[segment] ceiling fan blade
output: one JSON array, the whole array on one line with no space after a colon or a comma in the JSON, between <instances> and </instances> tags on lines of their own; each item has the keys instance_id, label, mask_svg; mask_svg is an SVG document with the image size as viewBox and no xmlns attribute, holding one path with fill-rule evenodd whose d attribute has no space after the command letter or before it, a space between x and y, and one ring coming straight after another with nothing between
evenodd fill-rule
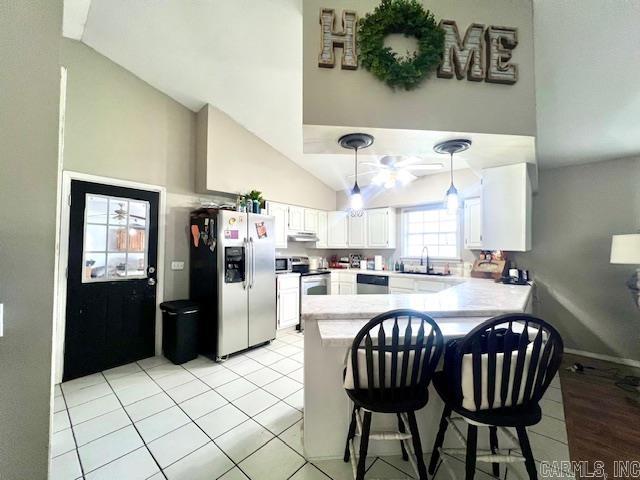
<instances>
[{"instance_id":1,"label":"ceiling fan blade","mask_svg":"<svg viewBox=\"0 0 640 480\"><path fill-rule=\"evenodd\" d=\"M395 166L399 168L417 163L422 161L423 159L419 157L415 156L409 156L407 157L406 157L401 160L395 162Z\"/></svg>"},{"instance_id":2,"label":"ceiling fan blade","mask_svg":"<svg viewBox=\"0 0 640 480\"><path fill-rule=\"evenodd\" d=\"M408 165L404 167L404 169L408 170L419 171L417 170L428 171L439 170L443 168L443 164L418 164L416 165Z\"/></svg>"},{"instance_id":3,"label":"ceiling fan blade","mask_svg":"<svg viewBox=\"0 0 640 480\"><path fill-rule=\"evenodd\" d=\"M364 162L359 162L359 165L364 165L377 167L381 167L381 164L380 164L376 162L372 162L362 161Z\"/></svg>"},{"instance_id":4,"label":"ceiling fan blade","mask_svg":"<svg viewBox=\"0 0 640 480\"><path fill-rule=\"evenodd\" d=\"M378 170L373 170L369 171L363 172L358 172L358 177L371 174L377 174L378 172ZM354 178L355 176L355 174L351 174L346 178Z\"/></svg>"}]
</instances>

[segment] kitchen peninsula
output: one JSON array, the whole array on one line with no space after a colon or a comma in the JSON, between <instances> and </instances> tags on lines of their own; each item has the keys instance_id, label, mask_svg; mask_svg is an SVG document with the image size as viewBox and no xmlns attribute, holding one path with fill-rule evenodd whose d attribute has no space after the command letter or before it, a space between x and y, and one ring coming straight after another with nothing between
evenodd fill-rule
<instances>
[{"instance_id":1,"label":"kitchen peninsula","mask_svg":"<svg viewBox=\"0 0 640 480\"><path fill-rule=\"evenodd\" d=\"M347 429L352 408L342 385L342 375L346 353L356 334L367 321L379 314L393 309L408 308L424 312L435 318L446 340L461 337L488 318L505 313L530 312L533 287L498 284L491 280L451 276L436 280L444 283L444 289L436 293L422 294L403 294L308 296L303 298L301 312L305 325L305 347L304 370L305 387L304 406L304 440L305 456L310 459L329 458L338 458L343 455ZM425 452L433 443L443 406L435 391L431 391L429 405L416 413ZM380 442L372 441L369 447L370 455L391 455L400 453L398 442ZM395 429L396 421L395 415L374 415L372 430Z\"/></svg>"}]
</instances>

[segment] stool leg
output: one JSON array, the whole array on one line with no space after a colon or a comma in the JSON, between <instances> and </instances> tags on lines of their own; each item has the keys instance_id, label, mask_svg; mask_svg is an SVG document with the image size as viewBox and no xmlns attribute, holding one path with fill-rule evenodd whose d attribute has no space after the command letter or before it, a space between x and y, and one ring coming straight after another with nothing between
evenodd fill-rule
<instances>
[{"instance_id":1,"label":"stool leg","mask_svg":"<svg viewBox=\"0 0 640 480\"><path fill-rule=\"evenodd\" d=\"M493 426L489 427L490 444L491 452L495 454L498 450L498 444L497 427ZM498 478L500 477L500 473L499 464L494 462L492 465L492 471L494 476Z\"/></svg>"},{"instance_id":2,"label":"stool leg","mask_svg":"<svg viewBox=\"0 0 640 480\"><path fill-rule=\"evenodd\" d=\"M356 480L364 480L366 459L368 447L371 419L372 415L370 411L365 411L364 414L360 443L359 456L357 468L357 473Z\"/></svg>"},{"instance_id":3,"label":"stool leg","mask_svg":"<svg viewBox=\"0 0 640 480\"><path fill-rule=\"evenodd\" d=\"M469 424L468 427L467 443L466 452L466 473L465 480L473 480L475 473L476 460L477 444L477 426Z\"/></svg>"},{"instance_id":4,"label":"stool leg","mask_svg":"<svg viewBox=\"0 0 640 480\"><path fill-rule=\"evenodd\" d=\"M516 429L522 453L525 458L525 464L530 480L537 480L537 472L536 467L528 437L525 426L520 426L515 428Z\"/></svg>"},{"instance_id":5,"label":"stool leg","mask_svg":"<svg viewBox=\"0 0 640 480\"><path fill-rule=\"evenodd\" d=\"M433 475L436 469L438 462L440 458L440 454L439 450L442 446L444 442L445 434L448 427L448 423L447 418L451 415L452 409L445 405L442 415L440 423L439 429L434 445L429 466L429 473Z\"/></svg>"},{"instance_id":6,"label":"stool leg","mask_svg":"<svg viewBox=\"0 0 640 480\"><path fill-rule=\"evenodd\" d=\"M416 460L418 468L419 480L427 480L427 473L422 451L421 442L414 411L409 411L411 412L407 412L410 430L412 437L414 452L416 456Z\"/></svg>"},{"instance_id":7,"label":"stool leg","mask_svg":"<svg viewBox=\"0 0 640 480\"><path fill-rule=\"evenodd\" d=\"M347 437L344 455L343 459L345 463L350 461L350 448L349 450L350 441L354 438L355 434L356 424L356 417L355 419L356 411L355 405L352 412L352 415Z\"/></svg>"},{"instance_id":8,"label":"stool leg","mask_svg":"<svg viewBox=\"0 0 640 480\"><path fill-rule=\"evenodd\" d=\"M401 433L405 433L406 431L404 423L402 420L401 416L398 412L397 416L398 422L398 426L399 430ZM401 439L400 444L401 444L402 456L403 460L407 461L408 459L408 455L404 445L404 443Z\"/></svg>"}]
</instances>

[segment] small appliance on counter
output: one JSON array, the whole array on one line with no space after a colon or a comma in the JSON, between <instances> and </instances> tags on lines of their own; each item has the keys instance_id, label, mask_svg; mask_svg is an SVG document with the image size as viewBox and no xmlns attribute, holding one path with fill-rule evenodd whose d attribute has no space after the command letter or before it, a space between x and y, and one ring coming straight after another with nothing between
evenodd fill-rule
<instances>
[{"instance_id":1,"label":"small appliance on counter","mask_svg":"<svg viewBox=\"0 0 640 480\"><path fill-rule=\"evenodd\" d=\"M361 268L361 261L365 259L364 258L363 255L357 254L350 254L349 257L349 264L350 268Z\"/></svg>"},{"instance_id":2,"label":"small appliance on counter","mask_svg":"<svg viewBox=\"0 0 640 480\"><path fill-rule=\"evenodd\" d=\"M502 256L501 252L492 253L487 251L482 251L479 258L474 263L471 273L471 277L491 279L497 280L503 277L507 262Z\"/></svg>"},{"instance_id":3,"label":"small appliance on counter","mask_svg":"<svg viewBox=\"0 0 640 480\"><path fill-rule=\"evenodd\" d=\"M511 267L508 270L508 274L500 277L496 282L513 285L529 285L530 275L529 271Z\"/></svg>"}]
</instances>

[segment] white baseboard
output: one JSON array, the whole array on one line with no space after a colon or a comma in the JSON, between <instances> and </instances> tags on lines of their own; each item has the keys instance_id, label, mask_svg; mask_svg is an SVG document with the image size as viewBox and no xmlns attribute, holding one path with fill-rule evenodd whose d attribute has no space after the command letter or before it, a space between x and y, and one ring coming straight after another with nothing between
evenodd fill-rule
<instances>
[{"instance_id":1,"label":"white baseboard","mask_svg":"<svg viewBox=\"0 0 640 480\"><path fill-rule=\"evenodd\" d=\"M640 360L627 359L585 351L574 349L569 348L565 348L564 352L568 353L601 360L623 365L635 367L640 369Z\"/></svg>"}]
</instances>

